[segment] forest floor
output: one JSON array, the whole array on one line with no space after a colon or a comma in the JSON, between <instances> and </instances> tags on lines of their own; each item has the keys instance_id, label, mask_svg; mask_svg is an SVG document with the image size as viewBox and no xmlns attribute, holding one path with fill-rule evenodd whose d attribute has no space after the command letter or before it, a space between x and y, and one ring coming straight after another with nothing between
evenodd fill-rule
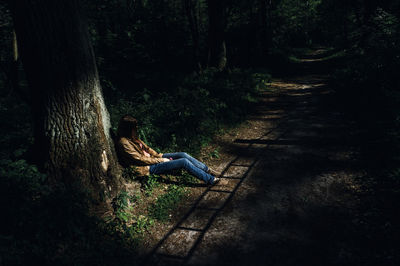
<instances>
[{"instance_id":1,"label":"forest floor","mask_svg":"<svg viewBox=\"0 0 400 266\"><path fill-rule=\"evenodd\" d=\"M366 174L362 163L359 158L359 130L354 122L347 119L333 96L334 92L328 85L329 77L317 71L324 51L318 50L300 60L298 73L285 78L273 79L268 89L262 95L255 112L241 126L218 137L203 151L206 155L217 148L219 159L209 159L208 165L223 172L221 183L212 187L199 186L190 188L190 196L173 215L171 221L155 227L146 238L141 253L146 256L147 265L175 265L179 264L196 265L343 265L350 262L363 263L354 259L358 244L354 237L354 228L357 224L357 214L360 203L359 193L361 186L361 178Z\"/></svg>"}]
</instances>

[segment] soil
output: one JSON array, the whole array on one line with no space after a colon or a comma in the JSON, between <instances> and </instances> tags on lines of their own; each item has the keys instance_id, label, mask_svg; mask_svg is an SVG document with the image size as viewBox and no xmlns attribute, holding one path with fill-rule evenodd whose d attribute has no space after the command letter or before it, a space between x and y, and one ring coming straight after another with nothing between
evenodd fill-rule
<instances>
[{"instance_id":1,"label":"soil","mask_svg":"<svg viewBox=\"0 0 400 266\"><path fill-rule=\"evenodd\" d=\"M239 127L217 137L203 152L204 158L211 167L222 172L220 184L210 187L191 187L191 195L174 214L171 222L157 225L145 241L142 252L146 257L145 264L150 265L342 265L351 262L355 244L351 232L355 213L360 203L357 193L360 188L359 179L366 174L359 160L357 143L359 131L353 122L345 118L328 84L329 76L320 74L312 74L312 67L305 67L305 72L295 76L272 80L268 89L263 93L254 113ZM320 61L317 56L324 53L319 50L318 54L306 56L302 64L313 64L313 60ZM220 157L211 159L206 155L217 149Z\"/></svg>"}]
</instances>

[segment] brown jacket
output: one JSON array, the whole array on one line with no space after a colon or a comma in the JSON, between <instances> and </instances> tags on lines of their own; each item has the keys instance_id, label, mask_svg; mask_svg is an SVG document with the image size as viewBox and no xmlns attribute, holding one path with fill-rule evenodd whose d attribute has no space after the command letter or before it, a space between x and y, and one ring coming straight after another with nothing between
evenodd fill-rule
<instances>
[{"instance_id":1,"label":"brown jacket","mask_svg":"<svg viewBox=\"0 0 400 266\"><path fill-rule=\"evenodd\" d=\"M146 176L150 174L149 173L150 165L159 163L164 162L164 158L162 158L162 154L158 153L145 144L143 141L139 140L142 144L145 151L150 154L150 157L145 156L143 151L140 147L138 143L133 142L132 140L128 138L122 137L117 141L116 148L121 164L125 167L132 166L136 167L140 175Z\"/></svg>"}]
</instances>

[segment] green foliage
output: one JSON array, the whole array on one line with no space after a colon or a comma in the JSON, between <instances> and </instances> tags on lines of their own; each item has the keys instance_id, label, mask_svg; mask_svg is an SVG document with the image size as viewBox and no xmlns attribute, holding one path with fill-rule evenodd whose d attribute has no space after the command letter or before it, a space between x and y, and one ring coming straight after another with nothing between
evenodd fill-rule
<instances>
[{"instance_id":1,"label":"green foliage","mask_svg":"<svg viewBox=\"0 0 400 266\"><path fill-rule=\"evenodd\" d=\"M131 197L127 191L121 191L118 196L114 199L113 204L114 211L113 215L115 216L109 218L108 225L112 230L117 230L122 237L131 245L138 245L146 232L154 223L152 219L143 215L133 215L133 209L136 203L140 203L140 194L136 194Z\"/></svg>"},{"instance_id":2,"label":"green foliage","mask_svg":"<svg viewBox=\"0 0 400 266\"><path fill-rule=\"evenodd\" d=\"M209 156L212 158L217 158L218 159L220 157L218 149L215 149L211 152L210 152Z\"/></svg>"},{"instance_id":3,"label":"green foliage","mask_svg":"<svg viewBox=\"0 0 400 266\"><path fill-rule=\"evenodd\" d=\"M187 172L188 171L182 170L181 170L179 175L177 175L177 177L178 181L184 185L187 184L191 183L194 184L199 182L199 180L195 177Z\"/></svg>"},{"instance_id":4,"label":"green foliage","mask_svg":"<svg viewBox=\"0 0 400 266\"><path fill-rule=\"evenodd\" d=\"M381 8L377 8L370 19L370 22L362 31L358 30L359 38L355 40L352 47L349 51L348 61L347 66L337 70L335 74L336 86L345 101L351 101L356 98L359 103L357 107L360 107L358 116L363 116L367 117L364 112L368 112L368 115L389 117L394 121L398 114L399 97L395 97L398 93L399 83L397 77L397 70L400 65L400 51L399 47L400 39L400 27L399 18L393 14ZM369 108L374 105L374 109ZM351 90L346 89L351 87Z\"/></svg>"},{"instance_id":5,"label":"green foliage","mask_svg":"<svg viewBox=\"0 0 400 266\"><path fill-rule=\"evenodd\" d=\"M135 238L142 237L143 237L150 227L154 225L154 220L148 217L141 215L134 218L135 222L134 223L131 227L132 233Z\"/></svg>"},{"instance_id":6,"label":"green foliage","mask_svg":"<svg viewBox=\"0 0 400 266\"><path fill-rule=\"evenodd\" d=\"M322 0L310 0L306 1L300 0L284 0L279 2L273 12L273 28L276 30L274 39L275 47L289 46L296 47L305 47L312 44L312 35L318 25L317 21L318 19L318 8L321 4Z\"/></svg>"},{"instance_id":7,"label":"green foliage","mask_svg":"<svg viewBox=\"0 0 400 266\"><path fill-rule=\"evenodd\" d=\"M193 153L198 152L200 147L209 141L210 137L224 124L233 124L243 120L245 116L251 109L251 105L256 101L258 93L266 88L266 82L270 79L269 75L256 72L235 69L227 73L220 73L212 68L200 74L195 74L182 78L176 87L165 88L164 91L153 92L146 89L130 98L125 96L112 103L109 108L114 129L116 128L120 117L125 114L130 114L137 118L141 124L139 128L141 138L152 147L158 147L164 151L175 151L179 148Z\"/></svg>"},{"instance_id":8,"label":"green foliage","mask_svg":"<svg viewBox=\"0 0 400 266\"><path fill-rule=\"evenodd\" d=\"M393 180L391 180L393 184L395 184L394 188L398 194L399 192L400 194L400 168L397 168L393 169L389 175L390 180L391 179Z\"/></svg>"},{"instance_id":9,"label":"green foliage","mask_svg":"<svg viewBox=\"0 0 400 266\"><path fill-rule=\"evenodd\" d=\"M158 179L161 177L158 175L152 174L154 175L150 175L144 179L144 187L145 195L148 196L152 195L153 190L161 184L158 181Z\"/></svg>"},{"instance_id":10,"label":"green foliage","mask_svg":"<svg viewBox=\"0 0 400 266\"><path fill-rule=\"evenodd\" d=\"M132 217L130 213L132 209L132 205L128 194L126 191L121 191L119 194L113 201L114 214L116 218L117 219L121 222L128 222Z\"/></svg>"},{"instance_id":11,"label":"green foliage","mask_svg":"<svg viewBox=\"0 0 400 266\"><path fill-rule=\"evenodd\" d=\"M174 185L172 185L168 188L167 192L157 199L157 201L149 207L149 216L154 219L160 220L161 221L165 221L169 219L172 211L177 207L179 203L186 193L186 188Z\"/></svg>"}]
</instances>

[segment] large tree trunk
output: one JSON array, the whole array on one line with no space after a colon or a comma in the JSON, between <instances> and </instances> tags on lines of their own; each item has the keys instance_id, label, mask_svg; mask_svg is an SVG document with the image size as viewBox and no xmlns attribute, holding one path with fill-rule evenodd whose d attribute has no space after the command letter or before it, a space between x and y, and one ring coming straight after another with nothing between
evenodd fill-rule
<instances>
[{"instance_id":1,"label":"large tree trunk","mask_svg":"<svg viewBox=\"0 0 400 266\"><path fill-rule=\"evenodd\" d=\"M225 39L225 18L224 5L223 0L208 0L209 28L209 53L208 60L209 66L219 68L217 69L221 70L225 69L227 63L227 59Z\"/></svg>"},{"instance_id":2,"label":"large tree trunk","mask_svg":"<svg viewBox=\"0 0 400 266\"><path fill-rule=\"evenodd\" d=\"M80 183L89 190L94 198L100 201L113 196L118 192L120 181L120 172L110 134L110 121L108 112L105 105L100 85L93 51L90 41L90 37L77 0L12 0L10 2L22 61L30 87L32 102L32 113L34 121L37 158L41 161L49 176L50 183Z\"/></svg>"}]
</instances>

